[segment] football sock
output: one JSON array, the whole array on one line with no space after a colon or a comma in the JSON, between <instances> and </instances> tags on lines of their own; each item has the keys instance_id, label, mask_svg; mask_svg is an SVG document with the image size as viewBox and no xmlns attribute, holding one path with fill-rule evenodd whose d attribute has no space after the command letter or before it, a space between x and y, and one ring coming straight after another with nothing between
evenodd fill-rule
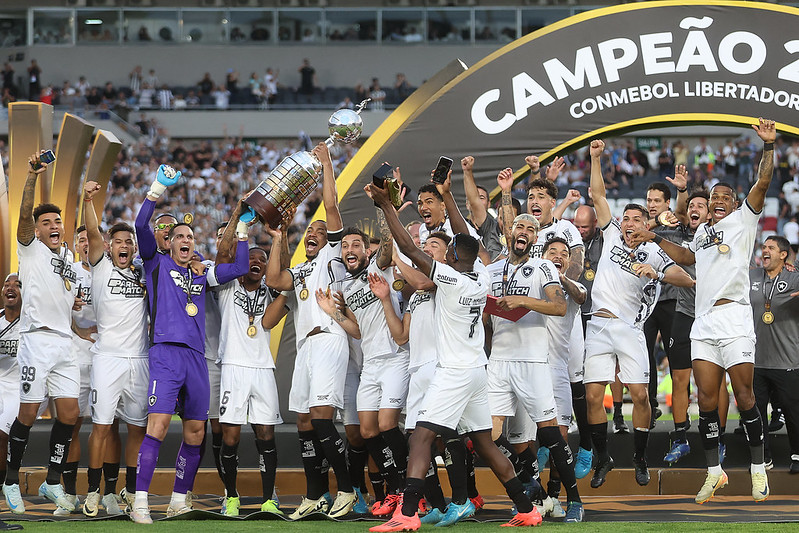
<instances>
[{"instance_id":1,"label":"football sock","mask_svg":"<svg viewBox=\"0 0 799 533\"><path fill-rule=\"evenodd\" d=\"M579 435L579 447L590 451L592 448L590 427L587 416L587 406L585 386L581 381L576 383L571 383L573 413L578 427Z\"/></svg>"},{"instance_id":2,"label":"football sock","mask_svg":"<svg viewBox=\"0 0 799 533\"><path fill-rule=\"evenodd\" d=\"M322 459L321 454L318 454L314 442L315 433L312 431L298 431L299 437L302 460L307 485L306 492L306 497L312 500L316 500L324 494L323 486L320 478L320 474Z\"/></svg>"},{"instance_id":3,"label":"football sock","mask_svg":"<svg viewBox=\"0 0 799 533\"><path fill-rule=\"evenodd\" d=\"M336 477L338 490L341 492L353 492L353 485L350 479L344 452L344 443L331 419L312 419L311 422L324 452L325 457L332 468Z\"/></svg>"},{"instance_id":4,"label":"football sock","mask_svg":"<svg viewBox=\"0 0 799 533\"><path fill-rule=\"evenodd\" d=\"M466 456L468 452L463 442L460 437L455 436L447 439L445 442L445 463L452 490L452 500L455 504L460 505L464 504L468 498Z\"/></svg>"},{"instance_id":5,"label":"football sock","mask_svg":"<svg viewBox=\"0 0 799 533\"><path fill-rule=\"evenodd\" d=\"M751 461L752 465L764 465L763 425L761 416L756 404L752 408L739 412L743 422L746 438L749 444L750 449Z\"/></svg>"},{"instance_id":6,"label":"football sock","mask_svg":"<svg viewBox=\"0 0 799 533\"><path fill-rule=\"evenodd\" d=\"M231 446L223 442L220 455L220 459L222 468L223 480L225 487L226 493L228 497L239 497L236 487L238 464L238 443Z\"/></svg>"},{"instance_id":7,"label":"football sock","mask_svg":"<svg viewBox=\"0 0 799 533\"><path fill-rule=\"evenodd\" d=\"M176 461L176 466L174 492L185 495L192 488L199 466L199 445L192 445L182 442Z\"/></svg>"},{"instance_id":8,"label":"football sock","mask_svg":"<svg viewBox=\"0 0 799 533\"><path fill-rule=\"evenodd\" d=\"M148 492L157 462L160 448L162 442L146 433L138 455L137 477L136 475L137 499L139 491Z\"/></svg>"},{"instance_id":9,"label":"football sock","mask_svg":"<svg viewBox=\"0 0 799 533\"><path fill-rule=\"evenodd\" d=\"M65 463L62 475L62 479L65 492L68 494L76 495L77 491L76 487L79 462L75 461L76 462L69 462ZM98 483L98 490L99 488L99 481Z\"/></svg>"},{"instance_id":10,"label":"football sock","mask_svg":"<svg viewBox=\"0 0 799 533\"><path fill-rule=\"evenodd\" d=\"M60 484L62 474L65 467L65 462L67 458L74 428L74 424L65 424L56 419L53 424L50 436L50 457L46 481L50 485Z\"/></svg>"},{"instance_id":11,"label":"football sock","mask_svg":"<svg viewBox=\"0 0 799 533\"><path fill-rule=\"evenodd\" d=\"M540 442L550 450L550 456L567 493L568 501L573 501L577 502L581 501L577 487L577 483L574 471L574 460L571 450L561 434L558 426L546 426L538 428L538 437Z\"/></svg>"},{"instance_id":12,"label":"football sock","mask_svg":"<svg viewBox=\"0 0 799 533\"><path fill-rule=\"evenodd\" d=\"M105 482L105 490L104 494L115 494L119 475L120 467L119 463L103 463L103 474Z\"/></svg>"},{"instance_id":13,"label":"football sock","mask_svg":"<svg viewBox=\"0 0 799 533\"><path fill-rule=\"evenodd\" d=\"M719 414L717 409L712 411L700 411L699 416L699 430L702 441L708 468L719 466L719 453L718 449L719 441Z\"/></svg>"},{"instance_id":14,"label":"football sock","mask_svg":"<svg viewBox=\"0 0 799 533\"><path fill-rule=\"evenodd\" d=\"M263 496L265 501L271 499L274 491L277 465L277 456L275 442L274 438L266 440L256 439L256 447L259 454L259 468L261 476Z\"/></svg>"}]
</instances>

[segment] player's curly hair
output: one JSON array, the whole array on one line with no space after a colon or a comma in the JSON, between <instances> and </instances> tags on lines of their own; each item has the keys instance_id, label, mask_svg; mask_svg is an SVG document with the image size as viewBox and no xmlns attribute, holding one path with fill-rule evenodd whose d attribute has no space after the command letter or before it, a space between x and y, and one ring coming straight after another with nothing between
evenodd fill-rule
<instances>
[{"instance_id":1,"label":"player's curly hair","mask_svg":"<svg viewBox=\"0 0 799 533\"><path fill-rule=\"evenodd\" d=\"M54 213L60 216L61 214L61 209L54 204L50 203L42 203L37 206L33 211L34 222L38 222L39 217L45 214Z\"/></svg>"},{"instance_id":2,"label":"player's curly hair","mask_svg":"<svg viewBox=\"0 0 799 533\"><path fill-rule=\"evenodd\" d=\"M541 177L531 181L527 188L528 193L533 189L540 188L544 190L552 199L557 199L558 195L558 187L551 181L545 178Z\"/></svg>"}]
</instances>

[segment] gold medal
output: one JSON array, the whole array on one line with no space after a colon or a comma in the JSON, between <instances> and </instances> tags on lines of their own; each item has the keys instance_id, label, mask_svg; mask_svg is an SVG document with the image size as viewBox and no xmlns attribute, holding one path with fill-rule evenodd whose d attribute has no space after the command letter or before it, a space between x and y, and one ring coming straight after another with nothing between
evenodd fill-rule
<instances>
[{"instance_id":1,"label":"gold medal","mask_svg":"<svg viewBox=\"0 0 799 533\"><path fill-rule=\"evenodd\" d=\"M247 329L247 335L251 338L255 338L257 334L257 329L255 325L250 325Z\"/></svg>"},{"instance_id":2,"label":"gold medal","mask_svg":"<svg viewBox=\"0 0 799 533\"><path fill-rule=\"evenodd\" d=\"M763 313L762 317L762 321L766 324L770 324L774 322L774 318L775 318L773 313L769 311L767 311Z\"/></svg>"},{"instance_id":3,"label":"gold medal","mask_svg":"<svg viewBox=\"0 0 799 533\"><path fill-rule=\"evenodd\" d=\"M595 272L591 269L589 269L584 272L584 276L585 280L589 281L593 281L595 277Z\"/></svg>"},{"instance_id":4,"label":"gold medal","mask_svg":"<svg viewBox=\"0 0 799 533\"><path fill-rule=\"evenodd\" d=\"M396 279L392 284L392 288L396 291L400 291L404 288L405 284L405 281L401 279Z\"/></svg>"},{"instance_id":5,"label":"gold medal","mask_svg":"<svg viewBox=\"0 0 799 533\"><path fill-rule=\"evenodd\" d=\"M308 299L309 295L309 290L306 288L304 288L300 291L299 296L300 300L304 301Z\"/></svg>"},{"instance_id":6,"label":"gold medal","mask_svg":"<svg viewBox=\"0 0 799 533\"><path fill-rule=\"evenodd\" d=\"M190 213L186 213L185 215L184 213L183 221L186 225L187 224L191 225L194 219L193 215Z\"/></svg>"},{"instance_id":7,"label":"gold medal","mask_svg":"<svg viewBox=\"0 0 799 533\"><path fill-rule=\"evenodd\" d=\"M193 317L198 314L198 307L192 302L190 302L186 304L185 309L188 315L188 316Z\"/></svg>"},{"instance_id":8,"label":"gold medal","mask_svg":"<svg viewBox=\"0 0 799 533\"><path fill-rule=\"evenodd\" d=\"M730 251L730 246L722 243L718 245L718 252L722 254L728 254Z\"/></svg>"},{"instance_id":9,"label":"gold medal","mask_svg":"<svg viewBox=\"0 0 799 533\"><path fill-rule=\"evenodd\" d=\"M71 284L69 280L65 278L63 278L64 285L66 290L69 291L71 291Z\"/></svg>"}]
</instances>

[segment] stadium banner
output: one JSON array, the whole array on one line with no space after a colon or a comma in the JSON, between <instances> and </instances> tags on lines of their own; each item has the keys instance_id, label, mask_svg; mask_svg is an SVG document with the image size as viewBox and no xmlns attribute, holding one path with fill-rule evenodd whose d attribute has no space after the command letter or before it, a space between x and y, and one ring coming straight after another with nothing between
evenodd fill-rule
<instances>
[{"instance_id":1,"label":"stadium banner","mask_svg":"<svg viewBox=\"0 0 799 533\"><path fill-rule=\"evenodd\" d=\"M401 168L402 178L414 191L429 180L430 172L442 154L453 159L453 190L460 206L466 205L458 161L466 155L474 155L476 183L497 194L496 175L503 167L515 168L517 180L529 173L523 157L534 153L545 162L599 138L647 128L694 124L755 124L759 116L776 119L778 130L799 135L799 39L794 28L799 27L799 9L760 2L687 2L666 0L629 4L593 10L565 19L518 39L457 74L424 99L415 94L399 108L370 137L337 179L344 225L357 225L373 235L374 208L361 190L384 160ZM406 222L416 217L413 207L401 214ZM298 248L293 263L304 261L304 248ZM281 355L293 350L293 342L281 344ZM312 219L325 219L322 207Z\"/></svg>"}]
</instances>

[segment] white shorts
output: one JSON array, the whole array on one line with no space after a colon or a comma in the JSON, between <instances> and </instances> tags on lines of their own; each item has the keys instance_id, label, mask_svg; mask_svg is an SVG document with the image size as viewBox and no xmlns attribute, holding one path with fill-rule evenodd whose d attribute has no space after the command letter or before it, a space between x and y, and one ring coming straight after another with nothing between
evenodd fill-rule
<instances>
[{"instance_id":1,"label":"white shorts","mask_svg":"<svg viewBox=\"0 0 799 533\"><path fill-rule=\"evenodd\" d=\"M349 357L349 348L346 336L329 333L320 333L306 338L297 351L289 396L289 411L300 413L309 413L311 407L324 406L332 406L339 409L343 408L343 392Z\"/></svg>"},{"instance_id":2,"label":"white shorts","mask_svg":"<svg viewBox=\"0 0 799 533\"><path fill-rule=\"evenodd\" d=\"M222 394L218 401L219 419L220 423L235 425L253 424L274 426L282 423L279 406L278 393L273 368L254 368L228 364L223 364L221 370L221 386Z\"/></svg>"},{"instance_id":3,"label":"white shorts","mask_svg":"<svg viewBox=\"0 0 799 533\"><path fill-rule=\"evenodd\" d=\"M85 417L92 416L92 365L87 365L79 362L80 376L80 390L78 399L79 411L79 417Z\"/></svg>"},{"instance_id":4,"label":"white shorts","mask_svg":"<svg viewBox=\"0 0 799 533\"><path fill-rule=\"evenodd\" d=\"M430 386L418 414L416 425L426 422L454 430L461 434L492 429L492 421L487 396L487 374L483 366L465 369L436 367Z\"/></svg>"},{"instance_id":5,"label":"white shorts","mask_svg":"<svg viewBox=\"0 0 799 533\"><path fill-rule=\"evenodd\" d=\"M530 417L524 409L520 402L517 406L516 415L506 418L505 425L505 433L510 444L523 444L531 441L535 441L537 436L537 425Z\"/></svg>"},{"instance_id":6,"label":"white shorts","mask_svg":"<svg viewBox=\"0 0 799 533\"><path fill-rule=\"evenodd\" d=\"M520 404L535 423L555 419L557 415L553 392L551 375L548 363L508 361L489 359L488 370L488 399L492 416L513 416L517 411L517 405Z\"/></svg>"},{"instance_id":7,"label":"white shorts","mask_svg":"<svg viewBox=\"0 0 799 533\"><path fill-rule=\"evenodd\" d=\"M350 368L346 375L345 380L343 399L343 407L340 411L341 418L343 425L360 425L357 406L357 396L360 379L359 373L353 372L350 364Z\"/></svg>"},{"instance_id":8,"label":"white shorts","mask_svg":"<svg viewBox=\"0 0 799 533\"><path fill-rule=\"evenodd\" d=\"M552 385L557 413L557 424L563 426L570 426L572 419L572 404L571 383L569 379L569 370L565 367L550 366Z\"/></svg>"},{"instance_id":9,"label":"white shorts","mask_svg":"<svg viewBox=\"0 0 799 533\"><path fill-rule=\"evenodd\" d=\"M206 362L208 370L210 386L210 394L208 419L220 419L220 409L219 411L221 395L220 387L221 373L221 366L214 361L206 358Z\"/></svg>"},{"instance_id":10,"label":"white shorts","mask_svg":"<svg viewBox=\"0 0 799 533\"><path fill-rule=\"evenodd\" d=\"M409 386L406 407L407 414L405 424L406 431L415 429L419 411L422 407L424 399L433 377L436 367L436 361L434 360L412 370L410 374Z\"/></svg>"},{"instance_id":11,"label":"white shorts","mask_svg":"<svg viewBox=\"0 0 799 533\"><path fill-rule=\"evenodd\" d=\"M695 319L690 335L691 341L691 355L692 361L697 359L711 362L727 370L733 366L743 363L754 363L755 339L754 325L751 307L735 303L727 304L713 307L709 313Z\"/></svg>"},{"instance_id":12,"label":"white shorts","mask_svg":"<svg viewBox=\"0 0 799 533\"><path fill-rule=\"evenodd\" d=\"M147 424L148 404L149 369L147 357L134 357L130 358L100 355L94 358L94 362L91 368L91 381L93 385L91 410L92 422L96 424L111 425L116 417L128 424L145 428Z\"/></svg>"},{"instance_id":13,"label":"white shorts","mask_svg":"<svg viewBox=\"0 0 799 533\"><path fill-rule=\"evenodd\" d=\"M51 399L65 398L78 398L80 391L80 370L77 359L72 352L72 340L68 337L64 337L52 331L38 330L21 333L17 357L20 370L20 403L42 403L48 395Z\"/></svg>"},{"instance_id":14,"label":"white shorts","mask_svg":"<svg viewBox=\"0 0 799 533\"><path fill-rule=\"evenodd\" d=\"M0 430L8 435L10 431L11 426L18 415L20 402L19 385L18 377L15 379L6 379L0 380Z\"/></svg>"},{"instance_id":15,"label":"white shorts","mask_svg":"<svg viewBox=\"0 0 799 533\"><path fill-rule=\"evenodd\" d=\"M410 377L408 371L408 357L401 355L392 355L368 359L364 361L359 383L357 398L358 411L378 411L382 409L401 409L405 407Z\"/></svg>"},{"instance_id":16,"label":"white shorts","mask_svg":"<svg viewBox=\"0 0 799 533\"><path fill-rule=\"evenodd\" d=\"M570 339L569 352L568 374L570 383L582 383L584 374L585 346L585 341L583 337L582 323L578 316L574 323Z\"/></svg>"},{"instance_id":17,"label":"white shorts","mask_svg":"<svg viewBox=\"0 0 799 533\"><path fill-rule=\"evenodd\" d=\"M642 330L628 325L620 319L592 316L588 323L587 328L585 347L585 366L583 379L584 383L611 383L615 381L617 360L619 368L619 379L625 384L648 384L650 371L648 353L644 334Z\"/></svg>"}]
</instances>

